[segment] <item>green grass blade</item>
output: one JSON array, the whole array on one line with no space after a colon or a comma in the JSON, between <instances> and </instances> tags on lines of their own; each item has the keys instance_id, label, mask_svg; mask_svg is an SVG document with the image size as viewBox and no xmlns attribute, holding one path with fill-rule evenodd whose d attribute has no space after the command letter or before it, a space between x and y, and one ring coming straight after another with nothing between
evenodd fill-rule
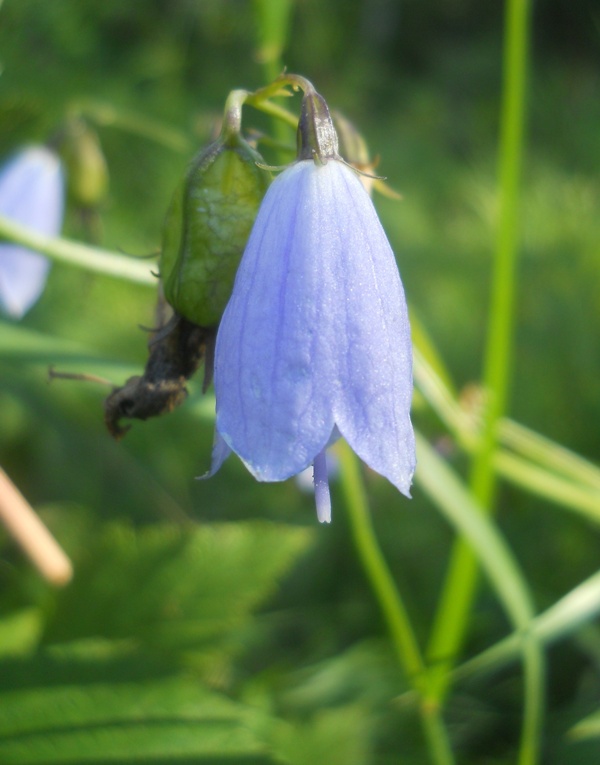
<instances>
[{"instance_id":1,"label":"green grass blade","mask_svg":"<svg viewBox=\"0 0 600 765\"><path fill-rule=\"evenodd\" d=\"M428 704L424 698L425 667L419 646L406 607L379 546L373 526L367 498L358 463L358 459L346 442L341 441L337 447L341 468L341 479L351 531L359 560L386 622L398 661L408 680L419 696L419 709L423 730L431 761L437 765L452 765L454 758L439 707L434 704Z\"/></svg>"},{"instance_id":2,"label":"green grass blade","mask_svg":"<svg viewBox=\"0 0 600 765\"><path fill-rule=\"evenodd\" d=\"M43 333L15 324L0 320L0 361L13 362L35 365L59 365L62 371L74 371L120 379L140 372L140 368L125 362L100 356L90 352L89 348L75 341Z\"/></svg>"},{"instance_id":3,"label":"green grass blade","mask_svg":"<svg viewBox=\"0 0 600 765\"><path fill-rule=\"evenodd\" d=\"M543 645L548 645L572 634L600 614L600 572L598 572L576 587L531 622L530 631ZM454 673L455 679L461 679L479 672L492 671L518 658L522 648L522 635L517 632L504 639L472 659L459 666Z\"/></svg>"},{"instance_id":4,"label":"green grass blade","mask_svg":"<svg viewBox=\"0 0 600 765\"><path fill-rule=\"evenodd\" d=\"M573 481L584 484L600 492L600 468L563 446L511 420L507 419L502 421L500 428L500 439L503 444L510 447L524 456L562 474Z\"/></svg>"},{"instance_id":5,"label":"green grass blade","mask_svg":"<svg viewBox=\"0 0 600 765\"><path fill-rule=\"evenodd\" d=\"M596 524L600 523L600 490L576 483L553 472L533 464L527 460L505 451L499 451L494 457L494 465L500 475L516 485L555 504L578 513Z\"/></svg>"},{"instance_id":6,"label":"green grass blade","mask_svg":"<svg viewBox=\"0 0 600 765\"><path fill-rule=\"evenodd\" d=\"M94 272L157 288L158 280L151 270L156 267L152 261L142 261L113 252L57 237L48 237L16 223L5 217L0 215L0 238L23 246L28 249L45 255L53 260Z\"/></svg>"},{"instance_id":7,"label":"green grass blade","mask_svg":"<svg viewBox=\"0 0 600 765\"><path fill-rule=\"evenodd\" d=\"M537 760L544 705L544 659L538 642L529 630L534 614L531 596L526 581L513 556L493 522L483 514L474 501L468 490L424 438L417 432L418 470L416 474L417 482L463 538L487 575L512 624L524 635L522 650L525 679L523 727L520 763L533 763ZM438 681L435 666L431 672L435 690ZM442 672L446 668L442 662ZM446 660L447 656L437 657Z\"/></svg>"},{"instance_id":8,"label":"green grass blade","mask_svg":"<svg viewBox=\"0 0 600 765\"><path fill-rule=\"evenodd\" d=\"M513 625L519 630L527 630L534 616L534 611L528 585L511 552L493 522L482 514L467 488L421 434L417 432L418 469L415 476L416 481L444 515L469 544L491 582Z\"/></svg>"},{"instance_id":9,"label":"green grass blade","mask_svg":"<svg viewBox=\"0 0 600 765\"><path fill-rule=\"evenodd\" d=\"M263 65L267 80L273 80L282 72L281 58L287 43L288 32L294 0L253 0L255 16L258 28L257 57Z\"/></svg>"},{"instance_id":10,"label":"green grass blade","mask_svg":"<svg viewBox=\"0 0 600 765\"><path fill-rule=\"evenodd\" d=\"M72 104L72 109L75 114L80 113L97 125L103 127L110 127L153 142L163 147L179 153L193 153L195 145L191 138L181 131L152 118L145 114L115 106L106 102L85 99Z\"/></svg>"},{"instance_id":11,"label":"green grass blade","mask_svg":"<svg viewBox=\"0 0 600 765\"><path fill-rule=\"evenodd\" d=\"M518 249L519 192L526 102L525 93L528 53L530 14L530 0L506 0L503 60L503 79L499 155L499 211L483 377L487 398L480 438L472 465L470 486L477 505L485 514L493 511L497 479L493 459L497 444L497 426L506 409L512 365L513 315ZM430 653L446 658L457 655L464 640L476 591L478 567L473 551L459 538L453 551L442 591L430 641ZM451 676L449 663L441 666L433 692L438 701L442 701L447 691ZM530 739L529 716L525 722L520 761L526 763L535 761L535 745ZM527 715L531 716L536 711L528 708Z\"/></svg>"},{"instance_id":12,"label":"green grass blade","mask_svg":"<svg viewBox=\"0 0 600 765\"><path fill-rule=\"evenodd\" d=\"M498 475L512 483L534 494L582 515L596 523L600 521L600 469L591 463L556 443L504 417L499 423L499 442L517 450L519 454L500 448L494 454L492 464ZM416 347L414 351L414 374L417 387L463 448L469 453L476 452L479 437L479 423L462 408L427 357Z\"/></svg>"}]
</instances>

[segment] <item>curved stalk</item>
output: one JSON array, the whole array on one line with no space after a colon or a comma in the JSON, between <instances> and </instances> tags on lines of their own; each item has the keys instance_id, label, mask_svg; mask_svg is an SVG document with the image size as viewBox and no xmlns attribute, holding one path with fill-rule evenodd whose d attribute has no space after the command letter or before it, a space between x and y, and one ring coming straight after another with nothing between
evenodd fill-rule
<instances>
[{"instance_id":1,"label":"curved stalk","mask_svg":"<svg viewBox=\"0 0 600 765\"><path fill-rule=\"evenodd\" d=\"M391 638L399 664L419 698L419 711L422 725L431 760L436 765L452 765L454 759L439 706L426 700L425 665L406 608L388 567L374 532L367 498L357 458L347 444L341 440L338 447L341 470L341 480L351 531L357 554L371 588L381 610Z\"/></svg>"}]
</instances>

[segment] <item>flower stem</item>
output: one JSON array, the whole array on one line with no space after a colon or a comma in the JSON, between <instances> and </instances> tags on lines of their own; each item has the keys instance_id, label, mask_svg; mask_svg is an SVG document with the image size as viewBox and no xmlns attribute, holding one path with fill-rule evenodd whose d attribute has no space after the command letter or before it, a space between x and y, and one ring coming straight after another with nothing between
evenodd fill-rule
<instances>
[{"instance_id":1,"label":"flower stem","mask_svg":"<svg viewBox=\"0 0 600 765\"><path fill-rule=\"evenodd\" d=\"M341 478L351 531L360 562L385 619L400 666L419 698L419 712L431 760L436 765L451 765L454 760L447 734L438 705L426 702L424 696L425 665L406 608L378 544L372 523L366 494L357 459L347 444L341 440L338 447L341 470Z\"/></svg>"},{"instance_id":2,"label":"flower stem","mask_svg":"<svg viewBox=\"0 0 600 765\"><path fill-rule=\"evenodd\" d=\"M278 80L280 74L284 69L282 57L287 45L294 4L294 0L254 0L253 5L256 33L256 46L257 58L261 63L264 76L267 82L272 82L274 86L273 95L281 95L282 87ZM269 94L270 86L251 95L247 102L271 116L273 135L278 144L287 145L293 137L289 129L290 125L295 131L298 122L297 117L279 105L268 100L269 96L265 99L265 93ZM281 152L275 153L283 163L284 158Z\"/></svg>"},{"instance_id":3,"label":"flower stem","mask_svg":"<svg viewBox=\"0 0 600 765\"><path fill-rule=\"evenodd\" d=\"M479 505L488 513L493 510L497 482L494 464L494 455L497 445L497 426L506 409L512 360L513 306L515 289L518 236L519 180L521 170L524 124L526 71L530 8L530 0L507 0L506 7L502 113L499 158L499 220L491 298L491 310L484 367L484 384L489 399L477 452L473 461L471 476L471 490ZM450 672L463 641L476 589L478 569L474 555L463 540L459 539L454 548L432 634L428 656L441 660L432 676L431 697L441 704L450 684Z\"/></svg>"},{"instance_id":4,"label":"flower stem","mask_svg":"<svg viewBox=\"0 0 600 765\"><path fill-rule=\"evenodd\" d=\"M147 285L157 287L158 280L152 273L150 263L113 252L57 237L48 237L14 222L0 214L0 239L12 242L28 249L45 255L53 260L76 266L91 271Z\"/></svg>"},{"instance_id":5,"label":"flower stem","mask_svg":"<svg viewBox=\"0 0 600 765\"><path fill-rule=\"evenodd\" d=\"M108 103L94 100L84 100L73 103L68 112L75 116L81 116L93 122L98 126L119 129L127 133L152 141L165 148L182 153L190 153L194 147L192 139L183 132L150 118L145 114L140 114L130 110L125 110Z\"/></svg>"}]
</instances>

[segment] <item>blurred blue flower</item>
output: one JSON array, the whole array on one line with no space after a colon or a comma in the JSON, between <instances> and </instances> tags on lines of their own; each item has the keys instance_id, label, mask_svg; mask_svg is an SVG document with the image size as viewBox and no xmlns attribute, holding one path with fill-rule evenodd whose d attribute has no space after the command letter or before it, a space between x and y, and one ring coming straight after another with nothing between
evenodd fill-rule
<instances>
[{"instance_id":1,"label":"blurred blue flower","mask_svg":"<svg viewBox=\"0 0 600 765\"><path fill-rule=\"evenodd\" d=\"M59 158L49 149L42 147L31 147L22 150L0 169L0 213L15 222L47 235L57 235L61 230L64 207L64 178ZM15 319L22 317L38 299L44 288L50 264L46 257L11 243L0 243L0 309Z\"/></svg>"},{"instance_id":2,"label":"blurred blue flower","mask_svg":"<svg viewBox=\"0 0 600 765\"><path fill-rule=\"evenodd\" d=\"M412 350L406 302L394 255L367 192L354 171L336 158L321 163L308 158L291 165L272 183L262 203L236 277L234 289L218 330L215 359L216 437L211 475L233 450L259 481L282 481L313 465L318 520L329 523L331 510L325 455L326 447L342 435L359 457L408 496L415 465L414 436L410 419L412 388Z\"/></svg>"}]
</instances>

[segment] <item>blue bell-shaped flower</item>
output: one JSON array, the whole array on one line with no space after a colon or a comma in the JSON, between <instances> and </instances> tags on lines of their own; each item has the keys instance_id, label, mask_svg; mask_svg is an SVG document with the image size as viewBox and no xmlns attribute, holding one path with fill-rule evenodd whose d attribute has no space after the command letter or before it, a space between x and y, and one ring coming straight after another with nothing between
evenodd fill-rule
<instances>
[{"instance_id":1,"label":"blue bell-shaped flower","mask_svg":"<svg viewBox=\"0 0 600 765\"><path fill-rule=\"evenodd\" d=\"M312 89L305 94L299 127L299 159L280 174L268 189L251 232L217 336L215 360L216 437L211 474L217 470L230 451L234 451L259 481L283 481L313 464L318 520L329 523L331 515L325 451L341 434L364 463L388 479L408 497L415 464L415 447L410 415L412 392L412 350L407 306L395 258L369 196L355 171L340 159L336 134L325 101Z\"/></svg>"},{"instance_id":2,"label":"blue bell-shaped flower","mask_svg":"<svg viewBox=\"0 0 600 765\"><path fill-rule=\"evenodd\" d=\"M0 172L0 213L15 222L28 227L40 233L52 236L59 234L62 224L64 205L64 178L59 158L50 150L41 146L23 149L4 165ZM38 299L44 288L51 263L43 256L13 243L0 243L0 309L13 318L21 318Z\"/></svg>"}]
</instances>

